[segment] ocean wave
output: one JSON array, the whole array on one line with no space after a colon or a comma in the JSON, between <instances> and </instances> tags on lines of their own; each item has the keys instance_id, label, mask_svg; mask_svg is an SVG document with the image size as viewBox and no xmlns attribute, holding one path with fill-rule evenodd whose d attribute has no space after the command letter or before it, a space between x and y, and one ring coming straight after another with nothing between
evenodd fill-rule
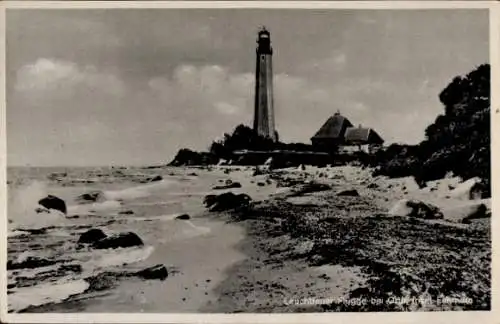
<instances>
[{"instance_id":1,"label":"ocean wave","mask_svg":"<svg viewBox=\"0 0 500 324\"><path fill-rule=\"evenodd\" d=\"M105 199L110 200L131 200L139 198L143 198L149 196L152 190L170 187L177 182L170 180L162 180L144 185L136 186L119 190L107 190L103 192Z\"/></svg>"},{"instance_id":2,"label":"ocean wave","mask_svg":"<svg viewBox=\"0 0 500 324\"><path fill-rule=\"evenodd\" d=\"M110 268L136 263L148 259L155 249L154 246L141 246L143 247L122 248L103 250L94 250L81 253L76 259L84 259L86 260L81 264L84 274L94 274L97 272L103 271Z\"/></svg>"},{"instance_id":3,"label":"ocean wave","mask_svg":"<svg viewBox=\"0 0 500 324\"><path fill-rule=\"evenodd\" d=\"M74 295L82 293L89 288L89 283L82 279L74 280L70 278L64 278L55 282L43 283L35 286L14 288L10 290L7 298L9 311L18 312L32 306L40 306L46 304L60 302Z\"/></svg>"}]
</instances>

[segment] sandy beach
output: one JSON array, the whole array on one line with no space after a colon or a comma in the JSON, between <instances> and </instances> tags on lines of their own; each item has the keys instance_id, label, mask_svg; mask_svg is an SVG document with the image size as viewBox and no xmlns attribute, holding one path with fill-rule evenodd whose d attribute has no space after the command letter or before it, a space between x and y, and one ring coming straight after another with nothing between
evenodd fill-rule
<instances>
[{"instance_id":1,"label":"sandy beach","mask_svg":"<svg viewBox=\"0 0 500 324\"><path fill-rule=\"evenodd\" d=\"M401 199L419 199L433 204L442 210L476 202L450 196L460 180L452 177L431 183L421 190L411 178L391 179L371 176L371 170L353 166L318 168L312 167L255 172L253 167L218 166L199 168L151 168L147 173L163 176L164 183L130 184L139 172L132 168L120 170L120 181L110 178L112 171L90 186L106 188L105 178L114 183L111 196L119 199L119 204L102 203L106 208L82 214L83 205L73 205L73 210L81 212L78 217L58 219L42 234L12 235L21 231L14 218L9 239L9 260L15 260L27 246L33 251L32 256L42 256L59 264L81 264L83 269L73 275L44 268L28 269L35 280L28 280L27 270L9 271L9 302L12 311L33 312L302 312L335 311L489 309L490 219L486 218L464 222L453 212L438 220L391 216L390 209ZM73 248L79 235L90 227L115 232L133 231L143 239L145 246L138 252L132 248L113 250L107 254L93 253L89 261ZM210 212L203 205L203 196L225 192L244 193L253 198L249 208ZM45 187L48 191L67 198L90 188L81 188L67 175ZM117 276L119 272L143 269L160 264L168 269L168 278L161 280ZM56 289L62 279L89 281L93 277L93 284L65 294ZM53 294L48 289L48 298L36 297L39 284L52 284ZM242 185L231 189L211 189L229 183ZM179 214L190 214L190 220L174 219ZM20 296L31 295L29 300L20 302ZM393 298L408 298L407 302L399 302ZM446 298L456 298L449 302L436 302ZM100 289L95 289L95 280L99 281ZM153 246L149 254L143 251Z\"/></svg>"}]
</instances>

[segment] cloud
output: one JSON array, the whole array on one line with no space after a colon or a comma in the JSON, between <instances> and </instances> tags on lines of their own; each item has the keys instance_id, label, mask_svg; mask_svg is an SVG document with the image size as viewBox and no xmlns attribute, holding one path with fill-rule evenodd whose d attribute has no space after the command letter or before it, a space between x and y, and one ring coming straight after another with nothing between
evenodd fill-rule
<instances>
[{"instance_id":1,"label":"cloud","mask_svg":"<svg viewBox=\"0 0 500 324\"><path fill-rule=\"evenodd\" d=\"M181 65L175 69L172 76L164 76L152 78L148 83L153 95L167 105L178 107L181 113L184 115L196 112L198 117L212 114L235 115L247 115L253 103L251 99L253 94L253 75L243 73L233 73L227 68L217 65L207 65L199 67L191 65Z\"/></svg>"},{"instance_id":2,"label":"cloud","mask_svg":"<svg viewBox=\"0 0 500 324\"><path fill-rule=\"evenodd\" d=\"M50 95L55 93L60 94L67 92L74 94L74 90L85 89L92 91L97 91L111 95L120 96L125 92L124 83L116 76L112 74L101 72L91 65L82 67L72 62L58 60L45 58L40 58L34 62L23 66L17 71L15 89L20 92L30 92L30 94Z\"/></svg>"}]
</instances>

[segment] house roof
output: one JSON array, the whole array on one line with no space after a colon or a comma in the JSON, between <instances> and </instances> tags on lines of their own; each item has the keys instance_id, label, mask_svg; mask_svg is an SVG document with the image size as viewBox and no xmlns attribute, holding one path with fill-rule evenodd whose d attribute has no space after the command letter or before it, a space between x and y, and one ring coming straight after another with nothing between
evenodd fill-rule
<instances>
[{"instance_id":1,"label":"house roof","mask_svg":"<svg viewBox=\"0 0 500 324\"><path fill-rule=\"evenodd\" d=\"M353 127L350 121L339 113L337 112L326 121L313 137L314 138L325 138L342 139L344 134L342 134L343 130L347 127Z\"/></svg>"},{"instance_id":2,"label":"house roof","mask_svg":"<svg viewBox=\"0 0 500 324\"><path fill-rule=\"evenodd\" d=\"M357 127L348 127L345 133L345 142L348 144L361 144L359 143L368 144L381 144L385 141L371 128Z\"/></svg>"}]
</instances>

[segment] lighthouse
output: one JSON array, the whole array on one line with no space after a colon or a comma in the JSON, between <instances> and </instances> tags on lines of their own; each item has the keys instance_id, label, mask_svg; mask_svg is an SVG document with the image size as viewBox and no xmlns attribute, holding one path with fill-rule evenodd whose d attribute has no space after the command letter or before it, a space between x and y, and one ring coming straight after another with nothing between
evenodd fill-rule
<instances>
[{"instance_id":1,"label":"lighthouse","mask_svg":"<svg viewBox=\"0 0 500 324\"><path fill-rule=\"evenodd\" d=\"M275 141L277 140L277 132L275 131L274 116L273 82L272 61L272 57L273 51L271 45L270 32L264 27L259 30L257 39L256 58L255 89L255 101L254 124L254 130L260 135L271 139Z\"/></svg>"}]
</instances>

